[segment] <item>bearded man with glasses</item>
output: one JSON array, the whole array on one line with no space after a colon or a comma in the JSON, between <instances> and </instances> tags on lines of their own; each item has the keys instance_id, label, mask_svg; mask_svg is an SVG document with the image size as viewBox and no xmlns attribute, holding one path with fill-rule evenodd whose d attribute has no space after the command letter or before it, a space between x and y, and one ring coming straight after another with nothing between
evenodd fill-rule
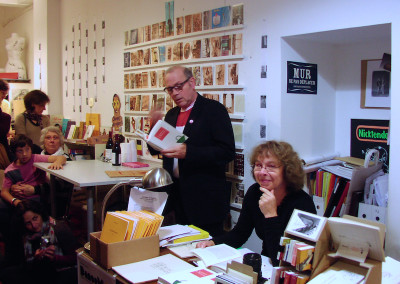
<instances>
[{"instance_id":1,"label":"bearded man with glasses","mask_svg":"<svg viewBox=\"0 0 400 284\"><path fill-rule=\"evenodd\" d=\"M174 182L163 214L167 218L173 216L172 223L183 224L193 224L207 231L213 236L223 235L223 222L229 211L230 191L226 184L225 171L225 165L234 159L235 151L235 145L232 125L226 108L219 102L205 98L198 94L195 89L195 80L190 69L180 66L173 66L166 71L166 86L165 91L173 100L177 106L170 110L164 120L189 137L185 142L177 146L159 151L163 156L163 167L172 175ZM150 116L152 126L162 117L162 113L156 111ZM153 149L149 150L153 154L158 153Z\"/></svg>"}]
</instances>

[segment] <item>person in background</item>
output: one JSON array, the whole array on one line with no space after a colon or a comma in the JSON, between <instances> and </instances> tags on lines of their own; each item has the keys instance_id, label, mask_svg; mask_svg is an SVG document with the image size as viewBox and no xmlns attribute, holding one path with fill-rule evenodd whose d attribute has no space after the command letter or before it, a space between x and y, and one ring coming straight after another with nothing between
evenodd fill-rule
<instances>
[{"instance_id":1,"label":"person in background","mask_svg":"<svg viewBox=\"0 0 400 284\"><path fill-rule=\"evenodd\" d=\"M235 155L235 142L230 118L225 107L219 102L202 97L195 91L195 80L190 69L180 66L173 66L166 71L166 86L165 90L171 97L177 106L167 112L164 120L189 137L184 143L160 152L163 156L163 167L172 175L174 183L168 197L167 203L163 215L174 212L176 224L192 224L206 230L214 237L223 234L223 223L229 211L230 191L226 184L225 169L226 164L233 160ZM153 111L150 118L152 127L163 116L160 112ZM159 153L149 147L151 154Z\"/></svg>"},{"instance_id":2,"label":"person in background","mask_svg":"<svg viewBox=\"0 0 400 284\"><path fill-rule=\"evenodd\" d=\"M70 156L64 152L64 137L59 127L55 126L49 126L41 130L40 144L43 149L40 155L65 156L67 161L71 161ZM73 184L56 177L55 177L50 181L55 183L51 186L56 190L56 214L55 219L63 216L67 216L67 210L71 197L73 189Z\"/></svg>"},{"instance_id":3,"label":"person in background","mask_svg":"<svg viewBox=\"0 0 400 284\"><path fill-rule=\"evenodd\" d=\"M32 90L24 96L24 104L26 110L15 118L15 131L16 135L23 134L27 136L32 139L34 145L32 149L32 153L37 154L41 153L40 142L41 130L46 127L50 125L50 121L49 117L42 114L45 109L46 111L46 106L50 101L49 97L43 92L39 90Z\"/></svg>"},{"instance_id":4,"label":"person in background","mask_svg":"<svg viewBox=\"0 0 400 284\"><path fill-rule=\"evenodd\" d=\"M229 233L219 237L215 237L211 240L197 243L197 247L202 248L218 244L224 243L233 247L237 248L243 245L248 239L254 228L258 237L263 241L261 254L270 258L274 266L278 265L277 255L279 248L280 237L282 236L294 209L298 209L312 213L317 213L311 197L303 190L304 180L305 175L303 171L302 163L297 153L293 149L291 145L285 142L272 141L268 141L259 145L253 149L250 159L252 167L252 173L256 183L249 187L245 195L241 212L236 225Z\"/></svg>"},{"instance_id":5,"label":"person in background","mask_svg":"<svg viewBox=\"0 0 400 284\"><path fill-rule=\"evenodd\" d=\"M11 152L10 151L9 145L7 137L10 130L11 120L11 116L7 113L2 111L1 105L3 101L7 95L9 90L9 86L7 82L1 79L0 80L0 143L4 148L5 154L8 156L6 157L2 155L1 157L3 157L1 161L0 162L0 169L4 169L8 166L9 162L13 160L14 158Z\"/></svg>"},{"instance_id":6,"label":"person in background","mask_svg":"<svg viewBox=\"0 0 400 284\"><path fill-rule=\"evenodd\" d=\"M16 226L18 226L23 246L24 256L24 263L21 265L10 267L0 272L0 281L5 284L12 283L77 283L76 258L75 250L79 247L69 226L64 222L55 220L47 215L46 210L42 207L40 203L30 200L23 200L18 205L16 211Z\"/></svg>"}]
</instances>

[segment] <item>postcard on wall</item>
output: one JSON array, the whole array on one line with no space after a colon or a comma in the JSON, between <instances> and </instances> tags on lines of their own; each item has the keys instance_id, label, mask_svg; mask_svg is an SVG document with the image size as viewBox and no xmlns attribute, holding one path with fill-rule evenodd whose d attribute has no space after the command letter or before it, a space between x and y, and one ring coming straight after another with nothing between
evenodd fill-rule
<instances>
[{"instance_id":1,"label":"postcard on wall","mask_svg":"<svg viewBox=\"0 0 400 284\"><path fill-rule=\"evenodd\" d=\"M212 28L212 11L210 10L206 11L204 11L203 14L203 30L208 30Z\"/></svg>"},{"instance_id":2,"label":"postcard on wall","mask_svg":"<svg viewBox=\"0 0 400 284\"><path fill-rule=\"evenodd\" d=\"M176 20L176 35L180 35L184 34L184 18L183 16L181 17L177 17Z\"/></svg>"},{"instance_id":3,"label":"postcard on wall","mask_svg":"<svg viewBox=\"0 0 400 284\"><path fill-rule=\"evenodd\" d=\"M230 6L226 6L224 7L223 7L215 9L212 10L212 29L218 28L225 27L230 25L230 12L231 7Z\"/></svg>"},{"instance_id":4,"label":"postcard on wall","mask_svg":"<svg viewBox=\"0 0 400 284\"><path fill-rule=\"evenodd\" d=\"M125 95L125 103L124 110L125 112L129 112L130 110L130 97L129 95Z\"/></svg>"},{"instance_id":5,"label":"postcard on wall","mask_svg":"<svg viewBox=\"0 0 400 284\"><path fill-rule=\"evenodd\" d=\"M238 64L236 63L232 64L228 64L228 85L237 85L238 83Z\"/></svg>"},{"instance_id":6,"label":"postcard on wall","mask_svg":"<svg viewBox=\"0 0 400 284\"><path fill-rule=\"evenodd\" d=\"M229 35L225 35L221 37L221 55L224 56L229 56L231 52L231 46L230 37Z\"/></svg>"},{"instance_id":7,"label":"postcard on wall","mask_svg":"<svg viewBox=\"0 0 400 284\"><path fill-rule=\"evenodd\" d=\"M155 40L159 38L159 23L154 23L156 24L152 24L151 27L151 40Z\"/></svg>"},{"instance_id":8,"label":"postcard on wall","mask_svg":"<svg viewBox=\"0 0 400 284\"><path fill-rule=\"evenodd\" d=\"M129 89L129 74L124 74L124 89Z\"/></svg>"},{"instance_id":9,"label":"postcard on wall","mask_svg":"<svg viewBox=\"0 0 400 284\"><path fill-rule=\"evenodd\" d=\"M125 116L124 119L124 126L125 132L129 132L127 133L131 132L131 126L130 122L131 116Z\"/></svg>"},{"instance_id":10,"label":"postcard on wall","mask_svg":"<svg viewBox=\"0 0 400 284\"><path fill-rule=\"evenodd\" d=\"M139 64L138 52L137 51L133 51L132 53L131 51L131 67L138 66Z\"/></svg>"},{"instance_id":11,"label":"postcard on wall","mask_svg":"<svg viewBox=\"0 0 400 284\"><path fill-rule=\"evenodd\" d=\"M202 67L203 79L203 85L208 86L213 85L213 67L211 66L204 66Z\"/></svg>"},{"instance_id":12,"label":"postcard on wall","mask_svg":"<svg viewBox=\"0 0 400 284\"><path fill-rule=\"evenodd\" d=\"M134 89L135 87L135 75L134 73L130 73L129 76L129 87L130 89Z\"/></svg>"},{"instance_id":13,"label":"postcard on wall","mask_svg":"<svg viewBox=\"0 0 400 284\"><path fill-rule=\"evenodd\" d=\"M129 99L129 110L127 111L135 111L135 106L137 98L137 96L135 95L131 96L127 96Z\"/></svg>"},{"instance_id":14,"label":"postcard on wall","mask_svg":"<svg viewBox=\"0 0 400 284\"><path fill-rule=\"evenodd\" d=\"M226 108L229 114L230 113L234 113L234 106L235 102L234 97L235 99L234 94L223 94L223 104Z\"/></svg>"},{"instance_id":15,"label":"postcard on wall","mask_svg":"<svg viewBox=\"0 0 400 284\"><path fill-rule=\"evenodd\" d=\"M167 1L169 2L165 2L165 11L166 29L166 35L171 36L174 34L174 1Z\"/></svg>"},{"instance_id":16,"label":"postcard on wall","mask_svg":"<svg viewBox=\"0 0 400 284\"><path fill-rule=\"evenodd\" d=\"M200 66L193 66L192 69L192 73L195 80L195 84L196 86L200 86L201 84L201 71Z\"/></svg>"},{"instance_id":17,"label":"postcard on wall","mask_svg":"<svg viewBox=\"0 0 400 284\"><path fill-rule=\"evenodd\" d=\"M245 113L245 95L243 94L236 94L234 95L235 99L234 108L234 113Z\"/></svg>"},{"instance_id":18,"label":"postcard on wall","mask_svg":"<svg viewBox=\"0 0 400 284\"><path fill-rule=\"evenodd\" d=\"M150 48L146 48L148 49L144 49L143 52L143 64L145 65L149 65L150 63Z\"/></svg>"},{"instance_id":19,"label":"postcard on wall","mask_svg":"<svg viewBox=\"0 0 400 284\"><path fill-rule=\"evenodd\" d=\"M232 5L232 25L241 25L244 23L243 4Z\"/></svg>"},{"instance_id":20,"label":"postcard on wall","mask_svg":"<svg viewBox=\"0 0 400 284\"><path fill-rule=\"evenodd\" d=\"M142 74L140 73L136 73L135 76L135 88L139 89L142 88Z\"/></svg>"},{"instance_id":21,"label":"postcard on wall","mask_svg":"<svg viewBox=\"0 0 400 284\"><path fill-rule=\"evenodd\" d=\"M171 97L172 96L167 95L166 98L166 111L168 111L174 107L174 103Z\"/></svg>"},{"instance_id":22,"label":"postcard on wall","mask_svg":"<svg viewBox=\"0 0 400 284\"><path fill-rule=\"evenodd\" d=\"M209 58L211 54L210 39L211 38L203 38L201 44L201 58Z\"/></svg>"},{"instance_id":23,"label":"postcard on wall","mask_svg":"<svg viewBox=\"0 0 400 284\"><path fill-rule=\"evenodd\" d=\"M158 83L158 87L165 87L165 70L159 70L157 71Z\"/></svg>"},{"instance_id":24,"label":"postcard on wall","mask_svg":"<svg viewBox=\"0 0 400 284\"><path fill-rule=\"evenodd\" d=\"M130 42L129 41L130 45L137 44L138 42L138 29L132 29L130 32L130 40L129 38Z\"/></svg>"},{"instance_id":25,"label":"postcard on wall","mask_svg":"<svg viewBox=\"0 0 400 284\"><path fill-rule=\"evenodd\" d=\"M192 31L192 25L193 19L193 15L186 15L184 18L184 23L185 27L184 29L185 33L191 33Z\"/></svg>"},{"instance_id":26,"label":"postcard on wall","mask_svg":"<svg viewBox=\"0 0 400 284\"><path fill-rule=\"evenodd\" d=\"M202 31L202 13L195 13L197 14L193 14L193 32L197 32Z\"/></svg>"},{"instance_id":27,"label":"postcard on wall","mask_svg":"<svg viewBox=\"0 0 400 284\"><path fill-rule=\"evenodd\" d=\"M221 37L212 37L211 40L211 56L213 57L217 57L221 56Z\"/></svg>"},{"instance_id":28,"label":"postcard on wall","mask_svg":"<svg viewBox=\"0 0 400 284\"><path fill-rule=\"evenodd\" d=\"M137 35L137 43L143 43L144 41L144 27L141 27L136 30L138 30Z\"/></svg>"},{"instance_id":29,"label":"postcard on wall","mask_svg":"<svg viewBox=\"0 0 400 284\"><path fill-rule=\"evenodd\" d=\"M124 34L125 42L124 40L124 45L127 46L130 44L130 31L125 31Z\"/></svg>"},{"instance_id":30,"label":"postcard on wall","mask_svg":"<svg viewBox=\"0 0 400 284\"><path fill-rule=\"evenodd\" d=\"M166 47L164 46L160 46L158 47L159 57L159 61L160 63L164 63L166 60Z\"/></svg>"},{"instance_id":31,"label":"postcard on wall","mask_svg":"<svg viewBox=\"0 0 400 284\"><path fill-rule=\"evenodd\" d=\"M172 55L173 51L173 49L174 45L172 43L171 45L167 45L166 48L166 62L171 62L173 57Z\"/></svg>"},{"instance_id":32,"label":"postcard on wall","mask_svg":"<svg viewBox=\"0 0 400 284\"><path fill-rule=\"evenodd\" d=\"M318 215L295 209L293 212L285 231L286 233L306 239L311 241L316 242L321 234L326 223L327 219Z\"/></svg>"},{"instance_id":33,"label":"postcard on wall","mask_svg":"<svg viewBox=\"0 0 400 284\"><path fill-rule=\"evenodd\" d=\"M130 52L125 52L124 55L124 68L129 67L130 67Z\"/></svg>"},{"instance_id":34,"label":"postcard on wall","mask_svg":"<svg viewBox=\"0 0 400 284\"><path fill-rule=\"evenodd\" d=\"M241 33L239 34L234 34L232 35L231 46L231 51L232 55L241 55L242 53L242 35Z\"/></svg>"},{"instance_id":35,"label":"postcard on wall","mask_svg":"<svg viewBox=\"0 0 400 284\"><path fill-rule=\"evenodd\" d=\"M191 45L192 57L193 58L200 58L201 56L201 40L193 40Z\"/></svg>"},{"instance_id":36,"label":"postcard on wall","mask_svg":"<svg viewBox=\"0 0 400 284\"><path fill-rule=\"evenodd\" d=\"M287 61L287 93L304 94L317 94L317 85L318 73L317 64Z\"/></svg>"},{"instance_id":37,"label":"postcard on wall","mask_svg":"<svg viewBox=\"0 0 400 284\"><path fill-rule=\"evenodd\" d=\"M154 105L153 105L155 109L161 111L165 111L165 95L163 94L157 94L156 96L156 100Z\"/></svg>"},{"instance_id":38,"label":"postcard on wall","mask_svg":"<svg viewBox=\"0 0 400 284\"><path fill-rule=\"evenodd\" d=\"M148 25L144 27L144 41L146 42L151 41L151 25Z\"/></svg>"},{"instance_id":39,"label":"postcard on wall","mask_svg":"<svg viewBox=\"0 0 400 284\"><path fill-rule=\"evenodd\" d=\"M158 47L152 47L151 50L151 64L158 64L159 62L159 56L158 51L159 51Z\"/></svg>"},{"instance_id":40,"label":"postcard on wall","mask_svg":"<svg viewBox=\"0 0 400 284\"><path fill-rule=\"evenodd\" d=\"M142 95L141 110L142 111L149 111L150 107L149 105L150 103L150 95Z\"/></svg>"},{"instance_id":41,"label":"postcard on wall","mask_svg":"<svg viewBox=\"0 0 400 284\"><path fill-rule=\"evenodd\" d=\"M216 65L216 85L225 85L225 64L219 64L221 65Z\"/></svg>"},{"instance_id":42,"label":"postcard on wall","mask_svg":"<svg viewBox=\"0 0 400 284\"><path fill-rule=\"evenodd\" d=\"M179 42L175 44L174 43L173 50L173 61L178 61L182 60L183 56L183 42Z\"/></svg>"},{"instance_id":43,"label":"postcard on wall","mask_svg":"<svg viewBox=\"0 0 400 284\"><path fill-rule=\"evenodd\" d=\"M152 88L156 88L157 86L157 72L155 71L150 71L150 87Z\"/></svg>"},{"instance_id":44,"label":"postcard on wall","mask_svg":"<svg viewBox=\"0 0 400 284\"><path fill-rule=\"evenodd\" d=\"M159 29L158 38L162 39L166 37L166 22L164 21L162 22L160 22L159 25Z\"/></svg>"},{"instance_id":45,"label":"postcard on wall","mask_svg":"<svg viewBox=\"0 0 400 284\"><path fill-rule=\"evenodd\" d=\"M191 45L191 41L188 41L183 43L183 59L188 60L186 59L190 59L192 58Z\"/></svg>"},{"instance_id":46,"label":"postcard on wall","mask_svg":"<svg viewBox=\"0 0 400 284\"><path fill-rule=\"evenodd\" d=\"M135 66L140 66L144 64L144 51L141 49L142 50L138 50L137 53L137 65Z\"/></svg>"},{"instance_id":47,"label":"postcard on wall","mask_svg":"<svg viewBox=\"0 0 400 284\"><path fill-rule=\"evenodd\" d=\"M140 111L141 107L141 95L137 95L133 96L137 98L135 98L135 104L134 111Z\"/></svg>"},{"instance_id":48,"label":"postcard on wall","mask_svg":"<svg viewBox=\"0 0 400 284\"><path fill-rule=\"evenodd\" d=\"M219 94L204 93L203 96L203 97L214 100L219 102L220 101L220 97Z\"/></svg>"},{"instance_id":49,"label":"postcard on wall","mask_svg":"<svg viewBox=\"0 0 400 284\"><path fill-rule=\"evenodd\" d=\"M142 88L148 88L149 86L149 79L148 72L142 72Z\"/></svg>"}]
</instances>

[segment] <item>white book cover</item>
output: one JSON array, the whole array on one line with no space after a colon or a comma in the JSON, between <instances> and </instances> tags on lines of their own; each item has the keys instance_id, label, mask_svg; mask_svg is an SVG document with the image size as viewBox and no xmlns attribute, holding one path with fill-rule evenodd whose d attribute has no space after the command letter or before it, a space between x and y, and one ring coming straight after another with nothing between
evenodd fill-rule
<instances>
[{"instance_id":1,"label":"white book cover","mask_svg":"<svg viewBox=\"0 0 400 284\"><path fill-rule=\"evenodd\" d=\"M121 276L132 283L140 283L148 281L152 281L157 280L160 276L171 273L185 270L194 268L194 266L179 258L170 254L165 255L161 256L142 261L137 262L118 266L114 266L112 269Z\"/></svg>"},{"instance_id":2,"label":"white book cover","mask_svg":"<svg viewBox=\"0 0 400 284\"><path fill-rule=\"evenodd\" d=\"M140 131L136 131L137 134L147 142L150 146L159 151L170 148L181 143L185 142L188 138L187 136L181 133L175 128L168 123L163 120L159 120L154 126L148 135L147 135Z\"/></svg>"}]
</instances>

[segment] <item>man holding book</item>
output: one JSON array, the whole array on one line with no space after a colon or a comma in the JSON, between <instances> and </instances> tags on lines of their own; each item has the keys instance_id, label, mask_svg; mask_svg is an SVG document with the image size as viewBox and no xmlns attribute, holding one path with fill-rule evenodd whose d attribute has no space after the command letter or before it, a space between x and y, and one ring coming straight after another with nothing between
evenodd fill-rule
<instances>
[{"instance_id":1,"label":"man holding book","mask_svg":"<svg viewBox=\"0 0 400 284\"><path fill-rule=\"evenodd\" d=\"M168 201L163 215L174 213L176 223L183 224L193 224L207 231L213 236L221 235L223 231L223 222L229 210L230 189L226 187L225 170L226 164L233 160L235 153L235 142L231 122L226 108L219 102L202 97L195 91L195 80L190 69L180 66L173 66L166 71L166 86L165 90L171 97L177 106L170 110L165 117L166 121L188 137L186 141L175 146L159 151L163 156L163 166L173 177L174 183L169 193ZM163 115L156 111L151 114L151 125L153 126ZM155 150L151 148L151 154L157 154Z\"/></svg>"}]
</instances>

